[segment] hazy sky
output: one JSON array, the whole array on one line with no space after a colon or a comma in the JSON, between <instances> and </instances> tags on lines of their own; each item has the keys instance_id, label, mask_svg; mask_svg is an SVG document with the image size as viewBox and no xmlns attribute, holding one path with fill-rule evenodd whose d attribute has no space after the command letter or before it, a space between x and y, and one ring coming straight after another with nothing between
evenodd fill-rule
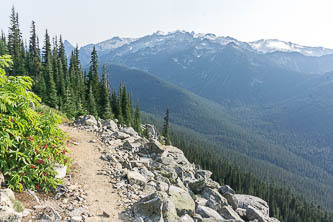
<instances>
[{"instance_id":1,"label":"hazy sky","mask_svg":"<svg viewBox=\"0 0 333 222\"><path fill-rule=\"evenodd\" d=\"M139 37L159 30L168 32L169 31L182 30L216 34L222 36L231 36L243 41L252 41L264 38L276 38L301 44L313 46L323 46L333 48L333 1L313 0L200 0L95 0L1 0L0 7L0 28L7 33L9 22L9 14L13 4L19 13L19 19L24 38L28 37L32 19L36 22L39 34L43 34L46 27L51 34L62 34L64 39L80 46L90 43L96 43L108 39L113 36L130 37Z\"/></svg>"}]
</instances>

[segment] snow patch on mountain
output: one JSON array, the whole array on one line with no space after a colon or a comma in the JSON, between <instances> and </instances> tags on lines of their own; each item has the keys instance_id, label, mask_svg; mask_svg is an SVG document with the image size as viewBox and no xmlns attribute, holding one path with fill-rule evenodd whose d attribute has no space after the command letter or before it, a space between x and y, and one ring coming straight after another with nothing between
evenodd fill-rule
<instances>
[{"instance_id":1,"label":"snow patch on mountain","mask_svg":"<svg viewBox=\"0 0 333 222\"><path fill-rule=\"evenodd\" d=\"M263 53L269 53L278 51L283 52L297 52L304 55L309 56L321 56L331 54L333 54L333 49L331 49L320 47L312 47L304 46L297 44L289 42L287 42L275 39L261 39L261 40L250 42L249 45L258 52Z\"/></svg>"}]
</instances>

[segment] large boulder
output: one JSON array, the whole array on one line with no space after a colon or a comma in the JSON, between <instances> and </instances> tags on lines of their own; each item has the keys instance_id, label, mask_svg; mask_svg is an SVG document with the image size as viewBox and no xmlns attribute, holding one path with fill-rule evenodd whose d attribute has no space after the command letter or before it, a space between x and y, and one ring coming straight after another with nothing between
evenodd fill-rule
<instances>
[{"instance_id":1,"label":"large boulder","mask_svg":"<svg viewBox=\"0 0 333 222\"><path fill-rule=\"evenodd\" d=\"M114 132L118 131L118 127L116 123L112 120L102 120L102 126L107 128L108 129L109 129Z\"/></svg>"},{"instance_id":2,"label":"large boulder","mask_svg":"<svg viewBox=\"0 0 333 222\"><path fill-rule=\"evenodd\" d=\"M227 200L215 189L208 188L206 187L202 192L201 194L203 198L207 199L206 207L207 206L211 208L220 213L220 212L223 207L223 206L227 206L228 204Z\"/></svg>"},{"instance_id":3,"label":"large boulder","mask_svg":"<svg viewBox=\"0 0 333 222\"><path fill-rule=\"evenodd\" d=\"M162 154L165 150L165 148L156 140L151 140L151 141L145 144L145 149L143 150L147 153L151 153Z\"/></svg>"},{"instance_id":4,"label":"large boulder","mask_svg":"<svg viewBox=\"0 0 333 222\"><path fill-rule=\"evenodd\" d=\"M168 198L166 193L162 192L156 192L140 200L133 205L133 212L135 217L138 218L142 218L143 220L144 221L159 222L163 221L163 216L162 212L163 208L163 204Z\"/></svg>"},{"instance_id":5,"label":"large boulder","mask_svg":"<svg viewBox=\"0 0 333 222\"><path fill-rule=\"evenodd\" d=\"M196 209L196 213L202 216L202 218L206 218L213 219L221 220L224 219L219 213L212 209L208 207L202 206L199 205Z\"/></svg>"},{"instance_id":6,"label":"large boulder","mask_svg":"<svg viewBox=\"0 0 333 222\"><path fill-rule=\"evenodd\" d=\"M88 126L97 126L98 122L97 124L97 121L93 115L88 115L84 117L84 124Z\"/></svg>"},{"instance_id":7,"label":"large boulder","mask_svg":"<svg viewBox=\"0 0 333 222\"><path fill-rule=\"evenodd\" d=\"M171 185L169 188L168 192L170 200L175 204L176 209L179 216L186 214L192 215L194 213L195 209L195 205L194 201L191 196L188 192L178 187Z\"/></svg>"},{"instance_id":8,"label":"large boulder","mask_svg":"<svg viewBox=\"0 0 333 222\"><path fill-rule=\"evenodd\" d=\"M172 200L168 198L168 195L164 192L160 192L158 191L146 197L135 203L134 202L133 208L133 212L135 217L137 218L141 218L142 220L140 221L151 222L174 222L179 221L179 218L177 214L176 207Z\"/></svg>"},{"instance_id":9,"label":"large boulder","mask_svg":"<svg viewBox=\"0 0 333 222\"><path fill-rule=\"evenodd\" d=\"M138 135L138 133L131 127L123 127L119 129L121 133L122 132L128 134L132 136L133 136L137 137Z\"/></svg>"},{"instance_id":10,"label":"large boulder","mask_svg":"<svg viewBox=\"0 0 333 222\"><path fill-rule=\"evenodd\" d=\"M237 213L233 210L231 206L223 206L220 211L220 214L224 217L222 218L228 219L232 219L240 221L243 221Z\"/></svg>"},{"instance_id":11,"label":"large boulder","mask_svg":"<svg viewBox=\"0 0 333 222\"><path fill-rule=\"evenodd\" d=\"M221 194L224 196L226 193L235 194L235 192L230 186L226 185L223 186L218 189L218 190L220 193Z\"/></svg>"},{"instance_id":12,"label":"large boulder","mask_svg":"<svg viewBox=\"0 0 333 222\"><path fill-rule=\"evenodd\" d=\"M131 136L129 134L121 132L116 132L111 135L115 137L118 139L123 140L128 138Z\"/></svg>"},{"instance_id":13,"label":"large boulder","mask_svg":"<svg viewBox=\"0 0 333 222\"><path fill-rule=\"evenodd\" d=\"M269 217L269 207L266 201L263 200L257 197L248 195L239 194L235 194L234 197L235 203L236 203L238 208L248 209L249 207L250 206L255 209L261 212L265 217Z\"/></svg>"},{"instance_id":14,"label":"large boulder","mask_svg":"<svg viewBox=\"0 0 333 222\"><path fill-rule=\"evenodd\" d=\"M127 176L127 178L130 184L132 185L136 184L138 185L145 186L147 182L147 179L142 175L138 172L134 171L128 171Z\"/></svg>"}]
</instances>

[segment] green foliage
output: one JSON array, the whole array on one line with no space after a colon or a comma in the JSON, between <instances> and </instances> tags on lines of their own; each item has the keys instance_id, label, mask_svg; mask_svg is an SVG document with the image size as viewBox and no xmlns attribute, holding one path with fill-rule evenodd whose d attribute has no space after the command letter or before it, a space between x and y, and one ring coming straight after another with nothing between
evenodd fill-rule
<instances>
[{"instance_id":1,"label":"green foliage","mask_svg":"<svg viewBox=\"0 0 333 222\"><path fill-rule=\"evenodd\" d=\"M163 140L165 140L164 143L166 145L171 145L171 141L169 131L169 109L167 109L164 119L163 131L163 135L165 139Z\"/></svg>"},{"instance_id":2,"label":"green foliage","mask_svg":"<svg viewBox=\"0 0 333 222\"><path fill-rule=\"evenodd\" d=\"M0 169L4 174L7 179L9 188L20 191L24 188L35 190L43 189L46 192L55 187L60 181L54 178L55 174L53 167L55 163L65 164L69 164L69 159L65 156L66 150L64 143L66 139L65 135L57 126L61 121L61 117L52 112L44 113L37 113L33 107L39 107L40 98L30 91L32 84L32 79L28 77L7 77L5 73L4 68L8 67L11 63L10 57L4 56L0 58L0 155Z\"/></svg>"}]
</instances>

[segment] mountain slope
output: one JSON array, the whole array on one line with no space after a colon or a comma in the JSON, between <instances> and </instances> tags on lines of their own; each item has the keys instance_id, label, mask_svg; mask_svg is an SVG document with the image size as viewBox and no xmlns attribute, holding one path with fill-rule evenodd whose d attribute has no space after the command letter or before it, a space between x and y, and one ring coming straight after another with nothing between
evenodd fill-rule
<instances>
[{"instance_id":1,"label":"mountain slope","mask_svg":"<svg viewBox=\"0 0 333 222\"><path fill-rule=\"evenodd\" d=\"M243 127L240 127L238 120L229 115L224 107L159 79L148 73L115 65L109 67L111 71L111 81L114 86L118 86L121 82L125 84L130 92L136 97L132 100L140 100L140 105L142 110L162 117L167 107L170 109L171 121L186 128L193 129L193 133L207 141L215 143L221 150L220 155L225 155L235 163L241 165L267 179L269 178L280 183L295 187L293 189L307 193L312 193L310 199L315 196L315 199L326 203L327 207L333 205L326 199L324 194L332 192L333 178L331 174L307 160L295 154L282 145L276 144L267 137Z\"/></svg>"}]
</instances>

